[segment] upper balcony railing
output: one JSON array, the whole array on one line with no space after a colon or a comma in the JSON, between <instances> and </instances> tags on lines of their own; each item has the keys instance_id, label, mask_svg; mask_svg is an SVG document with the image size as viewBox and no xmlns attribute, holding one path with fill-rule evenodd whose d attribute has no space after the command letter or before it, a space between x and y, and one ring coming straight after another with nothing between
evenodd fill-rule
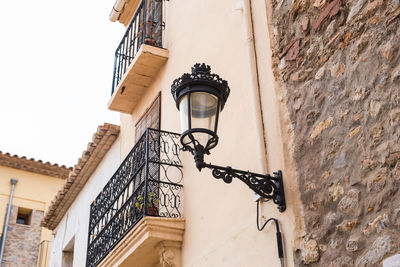
<instances>
[{"instance_id":1,"label":"upper balcony railing","mask_svg":"<svg viewBox=\"0 0 400 267\"><path fill-rule=\"evenodd\" d=\"M111 95L119 83L136 54L139 50L142 44L146 44L158 47L162 47L162 2L154 0L142 0L137 9L115 53L113 82Z\"/></svg>"},{"instance_id":2,"label":"upper balcony railing","mask_svg":"<svg viewBox=\"0 0 400 267\"><path fill-rule=\"evenodd\" d=\"M181 169L179 134L148 128L122 163L116 172L90 206L89 231L87 257L86 266L97 266L134 226L145 216L180 218L182 214L182 203L183 199L182 184L183 175Z\"/></svg>"}]
</instances>

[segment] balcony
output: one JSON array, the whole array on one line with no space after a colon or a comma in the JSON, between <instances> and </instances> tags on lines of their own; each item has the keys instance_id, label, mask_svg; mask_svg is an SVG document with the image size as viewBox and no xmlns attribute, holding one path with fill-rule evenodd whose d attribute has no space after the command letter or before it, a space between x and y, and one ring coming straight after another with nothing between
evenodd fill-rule
<instances>
[{"instance_id":1,"label":"balcony","mask_svg":"<svg viewBox=\"0 0 400 267\"><path fill-rule=\"evenodd\" d=\"M146 253L146 261L144 266L148 266L157 255L151 256L154 251L154 247L162 242L174 242L179 244L182 240L184 224L182 213L183 192L182 188L183 176L181 168L179 134L148 128L127 156L113 176L90 206L89 230L87 256L87 266L118 266L124 263L127 267L131 261L139 262L135 255ZM134 251L127 252L126 249L131 250L135 247Z\"/></svg>"},{"instance_id":2,"label":"balcony","mask_svg":"<svg viewBox=\"0 0 400 267\"><path fill-rule=\"evenodd\" d=\"M148 0L142 0L137 9L115 53L113 81L112 86L112 95L108 105L108 109L126 113L131 113L145 92L147 87L153 82L157 74L168 58L168 50L162 48L162 1Z\"/></svg>"}]
</instances>

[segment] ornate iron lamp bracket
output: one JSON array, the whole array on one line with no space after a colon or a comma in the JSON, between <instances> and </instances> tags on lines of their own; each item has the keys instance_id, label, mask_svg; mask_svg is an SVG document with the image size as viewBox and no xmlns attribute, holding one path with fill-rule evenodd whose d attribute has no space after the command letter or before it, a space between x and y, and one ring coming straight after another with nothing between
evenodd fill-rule
<instances>
[{"instance_id":1,"label":"ornate iron lamp bracket","mask_svg":"<svg viewBox=\"0 0 400 267\"><path fill-rule=\"evenodd\" d=\"M224 167L216 165L208 164L204 162L204 154L210 154L202 145L197 144L193 150L190 146L185 146L181 149L184 151L190 151L194 156L196 167L200 172L204 168L208 168L212 170L212 175L217 179L222 179L226 183L231 183L234 177L243 182L256 193L262 197L273 201L277 205L280 212L284 212L286 209L286 204L282 173L280 170L274 172L272 176L269 174L261 174L230 168L232 167Z\"/></svg>"},{"instance_id":2,"label":"ornate iron lamp bracket","mask_svg":"<svg viewBox=\"0 0 400 267\"><path fill-rule=\"evenodd\" d=\"M210 154L210 150L218 144L217 125L218 125L219 113L223 108L230 94L230 89L226 80L223 80L218 74L212 73L210 65L196 63L192 68L192 73L185 73L180 77L174 80L171 86L171 91L178 109L181 113L182 132L181 137L182 151L189 151L193 154L196 165L199 171L204 168L210 168L214 177L222 180L227 183L231 183L233 178L237 178L246 184L256 193L262 197L271 200L277 205L280 212L285 211L286 207L285 196L281 170L271 174L260 174L205 163L204 158L204 154ZM195 101L200 95L207 100Z\"/></svg>"},{"instance_id":3,"label":"ornate iron lamp bracket","mask_svg":"<svg viewBox=\"0 0 400 267\"><path fill-rule=\"evenodd\" d=\"M278 210L282 212L286 210L286 205L284 189L282 175L281 171L274 172L272 176L269 174L264 175L241 170L234 169L230 167L224 167L210 164L204 163L199 163L198 167L203 168L208 168L212 170L212 175L217 179L222 179L226 183L231 183L233 178L237 178L243 182L251 189L256 193L262 197L273 201L278 206Z\"/></svg>"}]
</instances>

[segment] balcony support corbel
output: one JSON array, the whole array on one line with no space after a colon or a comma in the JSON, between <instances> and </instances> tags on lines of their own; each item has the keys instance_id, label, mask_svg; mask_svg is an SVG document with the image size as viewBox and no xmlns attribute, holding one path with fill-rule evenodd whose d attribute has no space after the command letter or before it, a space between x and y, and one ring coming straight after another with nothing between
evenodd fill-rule
<instances>
[{"instance_id":1,"label":"balcony support corbel","mask_svg":"<svg viewBox=\"0 0 400 267\"><path fill-rule=\"evenodd\" d=\"M155 247L159 254L161 267L180 267L181 265L181 246L182 246L181 242L173 241L162 241L158 243L156 247Z\"/></svg>"}]
</instances>

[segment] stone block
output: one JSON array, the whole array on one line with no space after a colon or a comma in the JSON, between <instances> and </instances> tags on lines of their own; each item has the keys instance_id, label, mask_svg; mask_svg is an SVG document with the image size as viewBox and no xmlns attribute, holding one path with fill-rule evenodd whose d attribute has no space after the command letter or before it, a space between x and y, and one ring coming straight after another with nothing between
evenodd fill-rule
<instances>
[{"instance_id":1,"label":"stone block","mask_svg":"<svg viewBox=\"0 0 400 267\"><path fill-rule=\"evenodd\" d=\"M326 6L326 7L320 14L317 19L313 22L312 26L314 29L314 30L318 31L321 25L327 18L331 18L336 15L339 11L341 4L341 0L335 0L331 2Z\"/></svg>"},{"instance_id":2,"label":"stone block","mask_svg":"<svg viewBox=\"0 0 400 267\"><path fill-rule=\"evenodd\" d=\"M304 263L305 264L309 264L315 262L317 262L319 259L319 250L318 245L316 241L312 239L309 240L303 243L301 250L302 260Z\"/></svg>"},{"instance_id":3,"label":"stone block","mask_svg":"<svg viewBox=\"0 0 400 267\"><path fill-rule=\"evenodd\" d=\"M342 151L334 162L334 168L339 169L339 168L343 168L345 165L345 159L346 153L343 151Z\"/></svg>"},{"instance_id":4,"label":"stone block","mask_svg":"<svg viewBox=\"0 0 400 267\"><path fill-rule=\"evenodd\" d=\"M376 117L379 113L382 106L382 103L379 101L373 100L370 102L369 111L369 112L372 117Z\"/></svg>"},{"instance_id":5,"label":"stone block","mask_svg":"<svg viewBox=\"0 0 400 267\"><path fill-rule=\"evenodd\" d=\"M400 125L400 108L396 108L394 109L389 112L390 120L390 125L393 126Z\"/></svg>"},{"instance_id":6,"label":"stone block","mask_svg":"<svg viewBox=\"0 0 400 267\"><path fill-rule=\"evenodd\" d=\"M360 241L359 237L351 237L347 240L346 245L346 250L350 252L355 252L359 250L360 248Z\"/></svg>"},{"instance_id":7,"label":"stone block","mask_svg":"<svg viewBox=\"0 0 400 267\"><path fill-rule=\"evenodd\" d=\"M373 127L370 132L371 142L371 146L374 146L378 144L382 141L382 137L384 136L384 128L381 126L375 126L377 127Z\"/></svg>"},{"instance_id":8,"label":"stone block","mask_svg":"<svg viewBox=\"0 0 400 267\"><path fill-rule=\"evenodd\" d=\"M382 45L379 49L380 55L388 61L389 61L393 58L393 54L394 50L393 45L391 41L388 41L388 42Z\"/></svg>"},{"instance_id":9,"label":"stone block","mask_svg":"<svg viewBox=\"0 0 400 267\"><path fill-rule=\"evenodd\" d=\"M370 192L375 192L373 193L379 192L385 187L387 178L387 172L386 168L382 168L377 171L372 173L368 176L366 180L367 182L367 191Z\"/></svg>"},{"instance_id":10,"label":"stone block","mask_svg":"<svg viewBox=\"0 0 400 267\"><path fill-rule=\"evenodd\" d=\"M348 22L355 16L359 13L361 9L367 1L368 0L358 0L356 4L351 7L349 14L347 18L347 22Z\"/></svg>"},{"instance_id":11,"label":"stone block","mask_svg":"<svg viewBox=\"0 0 400 267\"><path fill-rule=\"evenodd\" d=\"M400 159L400 151L396 151L398 152L393 152L388 155L385 160L385 162L388 166L393 168L394 167L395 167L397 163Z\"/></svg>"},{"instance_id":12,"label":"stone block","mask_svg":"<svg viewBox=\"0 0 400 267\"><path fill-rule=\"evenodd\" d=\"M355 92L352 93L351 97L353 100L354 101L359 101L365 99L368 95L369 93L367 89L363 87L359 88L358 87L355 91Z\"/></svg>"},{"instance_id":13,"label":"stone block","mask_svg":"<svg viewBox=\"0 0 400 267\"><path fill-rule=\"evenodd\" d=\"M320 68L317 72L314 77L316 81L317 80L321 80L323 77L325 73L326 66L324 64L324 66Z\"/></svg>"},{"instance_id":14,"label":"stone block","mask_svg":"<svg viewBox=\"0 0 400 267\"><path fill-rule=\"evenodd\" d=\"M343 195L344 191L343 186L339 183L335 184L333 184L329 187L328 192L329 190L329 197L330 201L334 202L337 201L340 196Z\"/></svg>"},{"instance_id":15,"label":"stone block","mask_svg":"<svg viewBox=\"0 0 400 267\"><path fill-rule=\"evenodd\" d=\"M334 64L330 69L331 75L332 77L337 78L343 74L345 70L345 65L342 63L341 62Z\"/></svg>"},{"instance_id":16,"label":"stone block","mask_svg":"<svg viewBox=\"0 0 400 267\"><path fill-rule=\"evenodd\" d=\"M302 31L305 32L308 30L309 20L310 19L306 16L302 18L299 23Z\"/></svg>"},{"instance_id":17,"label":"stone block","mask_svg":"<svg viewBox=\"0 0 400 267\"><path fill-rule=\"evenodd\" d=\"M340 232L348 232L355 228L359 223L360 222L356 219L354 220L348 221L344 221L340 224L336 226L336 230Z\"/></svg>"},{"instance_id":18,"label":"stone block","mask_svg":"<svg viewBox=\"0 0 400 267\"><path fill-rule=\"evenodd\" d=\"M376 12L378 8L384 4L383 0L376 0L368 4L365 10L365 15L367 16L371 15Z\"/></svg>"},{"instance_id":19,"label":"stone block","mask_svg":"<svg viewBox=\"0 0 400 267\"><path fill-rule=\"evenodd\" d=\"M325 6L326 2L326 0L315 0L313 6L319 9Z\"/></svg>"},{"instance_id":20,"label":"stone block","mask_svg":"<svg viewBox=\"0 0 400 267\"><path fill-rule=\"evenodd\" d=\"M359 205L360 193L361 192L357 189L350 189L346 194L339 202L338 205L338 210L344 213L345 213L349 214L354 212Z\"/></svg>"},{"instance_id":21,"label":"stone block","mask_svg":"<svg viewBox=\"0 0 400 267\"><path fill-rule=\"evenodd\" d=\"M362 267L373 266L384 258L384 256L388 254L391 250L392 246L391 245L391 237L388 235L384 235L386 236L381 236L376 239L369 250L358 260L357 265L358 266Z\"/></svg>"},{"instance_id":22,"label":"stone block","mask_svg":"<svg viewBox=\"0 0 400 267\"><path fill-rule=\"evenodd\" d=\"M363 232L363 234L367 236L371 234L372 232L376 230L379 233L384 229L388 227L389 225L389 219L387 214L383 214L385 215L380 215L377 217L364 228L362 232Z\"/></svg>"},{"instance_id":23,"label":"stone block","mask_svg":"<svg viewBox=\"0 0 400 267\"><path fill-rule=\"evenodd\" d=\"M359 133L361 129L361 126L359 126L355 128L349 133L349 138L351 138Z\"/></svg>"},{"instance_id":24,"label":"stone block","mask_svg":"<svg viewBox=\"0 0 400 267\"><path fill-rule=\"evenodd\" d=\"M321 122L316 126L311 134L310 139L310 141L312 141L318 136L325 130L330 126L333 124L333 117L328 117L328 118Z\"/></svg>"},{"instance_id":25,"label":"stone block","mask_svg":"<svg viewBox=\"0 0 400 267\"><path fill-rule=\"evenodd\" d=\"M391 74L391 78L392 82L396 82L400 81L400 65L398 66L393 70Z\"/></svg>"},{"instance_id":26,"label":"stone block","mask_svg":"<svg viewBox=\"0 0 400 267\"><path fill-rule=\"evenodd\" d=\"M285 60L290 61L292 61L296 59L300 51L300 40L296 40L290 48L287 53L285 57Z\"/></svg>"}]
</instances>

